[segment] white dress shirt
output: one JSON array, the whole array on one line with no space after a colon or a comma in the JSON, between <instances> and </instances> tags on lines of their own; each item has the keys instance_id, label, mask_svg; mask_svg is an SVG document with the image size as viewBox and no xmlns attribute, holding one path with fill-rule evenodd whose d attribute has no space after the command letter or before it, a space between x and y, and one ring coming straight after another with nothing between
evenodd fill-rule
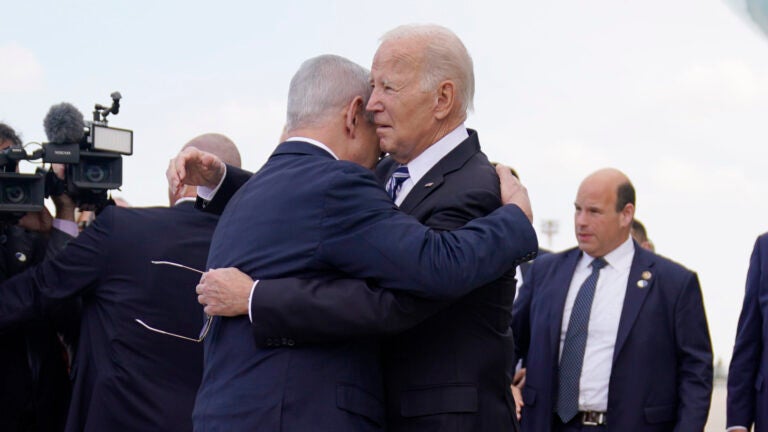
<instances>
[{"instance_id":1,"label":"white dress shirt","mask_svg":"<svg viewBox=\"0 0 768 432\"><path fill-rule=\"evenodd\" d=\"M419 155L407 164L410 177L403 182L400 190L395 201L396 205L400 206L408 194L427 172L443 158L465 140L469 135L463 123L438 141L426 149Z\"/></svg>"},{"instance_id":2,"label":"white dress shirt","mask_svg":"<svg viewBox=\"0 0 768 432\"><path fill-rule=\"evenodd\" d=\"M629 236L624 243L603 257L608 264L600 271L594 296L589 320L587 337L579 389L579 410L605 412L607 408L609 384L613 360L613 356L623 304L626 293L630 269L634 254L634 244ZM564 306L560 340L560 351L561 355L575 299L580 288L592 271L590 264L596 258L583 253L574 272Z\"/></svg>"}]
</instances>

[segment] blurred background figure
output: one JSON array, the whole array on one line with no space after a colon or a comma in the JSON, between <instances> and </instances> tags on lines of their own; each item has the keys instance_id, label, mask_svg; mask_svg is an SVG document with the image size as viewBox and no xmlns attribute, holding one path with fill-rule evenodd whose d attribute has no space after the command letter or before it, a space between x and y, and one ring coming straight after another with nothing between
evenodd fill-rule
<instances>
[{"instance_id":1,"label":"blurred background figure","mask_svg":"<svg viewBox=\"0 0 768 432\"><path fill-rule=\"evenodd\" d=\"M634 240L642 247L655 253L655 247L652 242L648 238L646 230L643 224L637 219L633 219L632 224L631 231L631 235Z\"/></svg>"},{"instance_id":2,"label":"blurred background figure","mask_svg":"<svg viewBox=\"0 0 768 432\"><path fill-rule=\"evenodd\" d=\"M74 217L78 227L78 231L81 232L92 223L95 218L95 212L86 210L85 211L77 209L75 213L76 217Z\"/></svg>"},{"instance_id":3,"label":"blurred background figure","mask_svg":"<svg viewBox=\"0 0 768 432\"><path fill-rule=\"evenodd\" d=\"M755 243L747 276L745 295L728 375L727 410L727 426L729 431L747 431L754 425L754 431L768 431L768 392L766 388L765 378L768 377L768 333L765 324L768 319L768 306L764 300L768 294L768 234L762 234Z\"/></svg>"}]
</instances>

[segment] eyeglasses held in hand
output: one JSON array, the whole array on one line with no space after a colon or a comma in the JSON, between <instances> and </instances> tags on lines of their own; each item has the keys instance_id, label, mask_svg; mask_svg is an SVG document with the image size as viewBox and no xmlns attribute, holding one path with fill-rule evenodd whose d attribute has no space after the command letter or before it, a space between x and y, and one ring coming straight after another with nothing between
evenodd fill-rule
<instances>
[{"instance_id":1,"label":"eyeglasses held in hand","mask_svg":"<svg viewBox=\"0 0 768 432\"><path fill-rule=\"evenodd\" d=\"M205 314L205 323L198 337L194 338L181 335L155 328L147 324L143 321L141 319L135 318L136 322L145 328L151 331L162 334L193 342L202 342L209 332L212 322L213 316ZM168 261L151 261L152 264L167 265L185 269L201 274L205 273L200 270L180 264Z\"/></svg>"}]
</instances>

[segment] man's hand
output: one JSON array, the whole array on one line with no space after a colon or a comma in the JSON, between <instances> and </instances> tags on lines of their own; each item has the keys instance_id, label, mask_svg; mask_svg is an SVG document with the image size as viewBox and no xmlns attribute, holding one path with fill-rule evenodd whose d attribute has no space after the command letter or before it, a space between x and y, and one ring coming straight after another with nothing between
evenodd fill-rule
<instances>
[{"instance_id":1,"label":"man's hand","mask_svg":"<svg viewBox=\"0 0 768 432\"><path fill-rule=\"evenodd\" d=\"M501 164L496 164L496 171L500 179L502 204L515 204L522 210L530 221L533 222L533 214L527 190L520 182L517 178L512 175L509 167Z\"/></svg>"},{"instance_id":2,"label":"man's hand","mask_svg":"<svg viewBox=\"0 0 768 432\"><path fill-rule=\"evenodd\" d=\"M166 174L170 190L175 194L179 193L183 185L203 186L214 188L218 185L225 173L225 164L216 156L210 153L202 151L192 146L189 146L182 150L175 158L171 159Z\"/></svg>"},{"instance_id":3,"label":"man's hand","mask_svg":"<svg viewBox=\"0 0 768 432\"><path fill-rule=\"evenodd\" d=\"M521 411L524 403L521 390L525 383L526 368L523 368L518 371L515 374L511 388L511 390L515 403L517 419L520 420L521 418Z\"/></svg>"},{"instance_id":4,"label":"man's hand","mask_svg":"<svg viewBox=\"0 0 768 432\"><path fill-rule=\"evenodd\" d=\"M30 231L34 231L46 234L51 231L52 227L53 218L45 206L41 211L35 212L28 212L18 221L18 226Z\"/></svg>"},{"instance_id":5,"label":"man's hand","mask_svg":"<svg viewBox=\"0 0 768 432\"><path fill-rule=\"evenodd\" d=\"M224 268L220 269L213 269L205 272L196 288L199 303L205 306L204 311L207 315L216 316L226 316L230 317L248 314L251 290L254 282L248 275L235 268Z\"/></svg>"}]
</instances>

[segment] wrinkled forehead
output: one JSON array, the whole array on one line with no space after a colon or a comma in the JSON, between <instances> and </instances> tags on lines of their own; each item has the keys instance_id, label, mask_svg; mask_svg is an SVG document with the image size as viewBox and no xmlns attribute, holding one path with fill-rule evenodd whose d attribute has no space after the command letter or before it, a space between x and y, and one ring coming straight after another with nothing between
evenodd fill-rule
<instances>
[{"instance_id":1,"label":"wrinkled forehead","mask_svg":"<svg viewBox=\"0 0 768 432\"><path fill-rule=\"evenodd\" d=\"M423 62L423 44L416 39L412 38L402 38L383 42L375 54L371 71L373 75L384 73L394 73L403 74L420 72Z\"/></svg>"}]
</instances>

